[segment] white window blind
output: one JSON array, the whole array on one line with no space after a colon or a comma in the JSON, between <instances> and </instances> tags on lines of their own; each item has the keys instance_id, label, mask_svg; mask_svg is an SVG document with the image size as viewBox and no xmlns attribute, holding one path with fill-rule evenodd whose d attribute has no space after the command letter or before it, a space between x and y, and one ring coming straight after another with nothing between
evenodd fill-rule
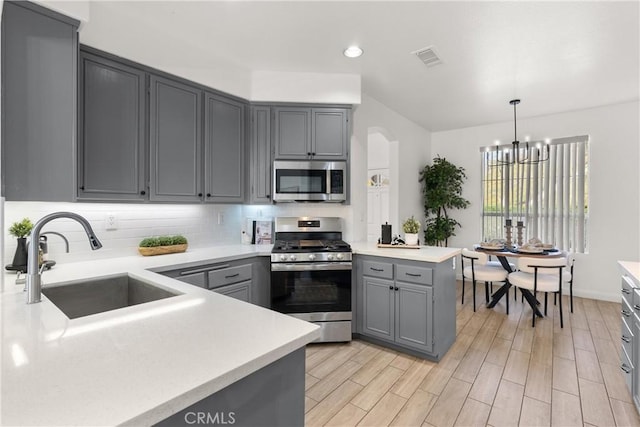
<instances>
[{"instance_id":1,"label":"white window blind","mask_svg":"<svg viewBox=\"0 0 640 427\"><path fill-rule=\"evenodd\" d=\"M550 243L563 250L582 253L587 251L588 245L586 232L588 221L588 175L589 163L588 136L554 139L547 145L538 143L538 149L529 150L529 158L535 160L546 157L547 149L549 160L532 164L526 163L500 164L512 160L514 154L511 146L489 147L482 148L482 196L483 200L482 225L482 239L504 238L504 227L506 219L512 219L514 242L516 234L515 226L517 221L524 221L524 242L535 236L545 243ZM527 155L523 146L517 154L521 160ZM535 142L529 145L535 147Z\"/></svg>"}]
</instances>

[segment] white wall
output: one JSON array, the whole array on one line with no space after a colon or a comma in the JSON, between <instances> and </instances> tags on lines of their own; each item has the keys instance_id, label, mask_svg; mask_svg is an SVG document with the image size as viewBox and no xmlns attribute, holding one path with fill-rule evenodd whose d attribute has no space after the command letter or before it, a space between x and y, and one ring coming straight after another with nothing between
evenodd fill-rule
<instances>
[{"instance_id":1,"label":"white wall","mask_svg":"<svg viewBox=\"0 0 640 427\"><path fill-rule=\"evenodd\" d=\"M640 261L640 114L638 101L591 109L534 118L518 120L519 136L530 135L534 140L547 137L553 138L589 134L590 138L590 180L588 237L589 245L588 254L577 254L574 288L576 295L599 299L618 301L620 282L616 260ZM451 247L468 247L479 241L481 234L480 159L479 147L490 145L496 140L509 141L513 140L513 121L489 125L434 133L431 137L433 155L439 154L457 165L465 168L468 178L462 195L472 203L468 209L451 213L463 226L449 242Z\"/></svg>"},{"instance_id":2,"label":"white wall","mask_svg":"<svg viewBox=\"0 0 640 427\"><path fill-rule=\"evenodd\" d=\"M365 241L367 236L367 224L366 220L367 202L366 182L367 176L367 144L369 132L373 130L383 133L388 141L397 141L398 145L399 167L397 179L399 190L398 205L397 207L399 222L413 215L417 218L424 218L421 188L419 182L419 172L431 159L430 140L431 136L430 132L384 105L368 95L362 94L362 104L354 107L353 122L353 133L351 147L351 201L353 220L353 241ZM394 234L400 232L400 224L392 224ZM395 180L394 176L390 177Z\"/></svg>"},{"instance_id":3,"label":"white wall","mask_svg":"<svg viewBox=\"0 0 640 427\"><path fill-rule=\"evenodd\" d=\"M282 102L334 103L347 104L359 104L361 100L361 76L353 74L285 72L265 71L254 71L251 76L251 93L249 98L253 101Z\"/></svg>"}]
</instances>

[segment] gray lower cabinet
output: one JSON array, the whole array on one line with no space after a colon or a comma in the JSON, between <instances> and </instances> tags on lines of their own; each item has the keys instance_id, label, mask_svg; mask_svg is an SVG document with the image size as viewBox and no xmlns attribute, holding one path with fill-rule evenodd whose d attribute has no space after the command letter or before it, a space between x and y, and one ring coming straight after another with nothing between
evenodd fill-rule
<instances>
[{"instance_id":1,"label":"gray lower cabinet","mask_svg":"<svg viewBox=\"0 0 640 427\"><path fill-rule=\"evenodd\" d=\"M348 156L348 109L338 108L277 107L273 109L274 115L274 134L275 160L307 160L311 159L318 160L346 160Z\"/></svg>"},{"instance_id":2,"label":"gray lower cabinet","mask_svg":"<svg viewBox=\"0 0 640 427\"><path fill-rule=\"evenodd\" d=\"M387 342L390 347L416 354L423 357L438 360L443 356L455 340L456 329L455 322L455 277L451 259L441 263L432 263L400 260L391 258L355 255L356 279L356 332L363 337L383 345Z\"/></svg>"},{"instance_id":3,"label":"gray lower cabinet","mask_svg":"<svg viewBox=\"0 0 640 427\"><path fill-rule=\"evenodd\" d=\"M146 199L145 141L146 129L146 76L143 71L81 50L80 55L79 106L80 118L78 154L78 200L126 200L141 201Z\"/></svg>"},{"instance_id":4,"label":"gray lower cabinet","mask_svg":"<svg viewBox=\"0 0 640 427\"><path fill-rule=\"evenodd\" d=\"M632 396L635 405L640 411L640 368L638 365L640 362L640 282L630 275L624 274L622 278L621 291L622 295L621 304L621 340L622 350L620 353L620 367L628 389Z\"/></svg>"},{"instance_id":5,"label":"gray lower cabinet","mask_svg":"<svg viewBox=\"0 0 640 427\"><path fill-rule=\"evenodd\" d=\"M173 80L151 75L150 83L150 201L199 202L203 198L202 181L202 102L203 94L200 89Z\"/></svg>"},{"instance_id":6,"label":"gray lower cabinet","mask_svg":"<svg viewBox=\"0 0 640 427\"><path fill-rule=\"evenodd\" d=\"M211 263L196 263L180 266L173 266L154 269L154 271L172 278L247 302L269 308L270 304L270 258L257 256L251 258Z\"/></svg>"},{"instance_id":7,"label":"gray lower cabinet","mask_svg":"<svg viewBox=\"0 0 640 427\"><path fill-rule=\"evenodd\" d=\"M267 204L272 202L271 196L272 186L272 155L271 132L271 111L270 107L256 106L251 106L251 113L250 142L250 163L249 170L250 194L249 201L254 204Z\"/></svg>"},{"instance_id":8,"label":"gray lower cabinet","mask_svg":"<svg viewBox=\"0 0 640 427\"><path fill-rule=\"evenodd\" d=\"M244 202L245 148L245 104L222 96L206 93L205 98L205 201L212 202Z\"/></svg>"},{"instance_id":9,"label":"gray lower cabinet","mask_svg":"<svg viewBox=\"0 0 640 427\"><path fill-rule=\"evenodd\" d=\"M234 284L220 287L212 290L215 292L243 301L248 302L252 302L251 295L252 283L250 280Z\"/></svg>"},{"instance_id":10,"label":"gray lower cabinet","mask_svg":"<svg viewBox=\"0 0 640 427\"><path fill-rule=\"evenodd\" d=\"M1 125L2 153L2 192L8 201L74 201L76 190L77 84L78 21L29 2L5 1L2 10L1 28L2 36L2 121Z\"/></svg>"}]
</instances>

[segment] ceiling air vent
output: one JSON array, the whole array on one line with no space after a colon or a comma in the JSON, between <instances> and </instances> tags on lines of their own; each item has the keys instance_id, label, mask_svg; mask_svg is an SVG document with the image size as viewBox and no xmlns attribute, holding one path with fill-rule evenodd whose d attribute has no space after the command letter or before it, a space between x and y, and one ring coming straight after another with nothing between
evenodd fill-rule
<instances>
[{"instance_id":1,"label":"ceiling air vent","mask_svg":"<svg viewBox=\"0 0 640 427\"><path fill-rule=\"evenodd\" d=\"M423 48L415 51L411 53L417 56L427 67L431 67L436 65L442 63L442 61L439 56L434 46L428 46L430 47Z\"/></svg>"}]
</instances>

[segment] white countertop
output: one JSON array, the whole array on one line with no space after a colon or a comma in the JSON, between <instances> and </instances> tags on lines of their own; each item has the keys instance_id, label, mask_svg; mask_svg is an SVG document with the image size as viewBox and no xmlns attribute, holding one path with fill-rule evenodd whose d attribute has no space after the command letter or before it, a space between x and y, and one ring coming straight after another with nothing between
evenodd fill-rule
<instances>
[{"instance_id":1,"label":"white countertop","mask_svg":"<svg viewBox=\"0 0 640 427\"><path fill-rule=\"evenodd\" d=\"M376 243L362 242L351 243L353 252L356 254L369 255L394 258L437 263L442 262L456 256L461 253L461 248L456 248L442 247L422 246L418 249L394 248L378 248Z\"/></svg>"},{"instance_id":2,"label":"white countertop","mask_svg":"<svg viewBox=\"0 0 640 427\"><path fill-rule=\"evenodd\" d=\"M623 269L626 273L633 277L636 281L640 283L640 262L624 261L618 261L619 264Z\"/></svg>"},{"instance_id":3,"label":"white countertop","mask_svg":"<svg viewBox=\"0 0 640 427\"><path fill-rule=\"evenodd\" d=\"M28 305L21 286L14 285L15 275L5 275L5 292L0 294L2 350L0 425L145 425L157 422L275 361L319 337L318 326L156 274L144 269L206 261L220 261L269 254L270 246L237 245L193 250L180 254L146 257L136 256L57 265L42 276L45 284L121 273L184 293L178 296L126 308L70 320L44 296L41 303Z\"/></svg>"}]
</instances>

